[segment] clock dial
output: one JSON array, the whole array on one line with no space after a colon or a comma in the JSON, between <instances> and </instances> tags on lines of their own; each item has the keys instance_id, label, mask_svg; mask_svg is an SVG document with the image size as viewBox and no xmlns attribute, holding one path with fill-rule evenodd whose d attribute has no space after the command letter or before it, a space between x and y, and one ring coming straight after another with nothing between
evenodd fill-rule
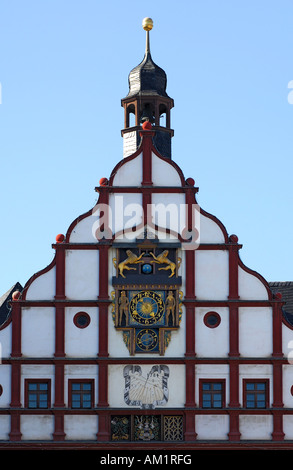
<instances>
[{"instance_id":1,"label":"clock dial","mask_svg":"<svg viewBox=\"0 0 293 470\"><path fill-rule=\"evenodd\" d=\"M144 325L151 325L158 322L162 317L164 313L165 309L164 302L160 295L153 291L141 291L133 297L130 303L130 312L133 319L138 323Z\"/></svg>"},{"instance_id":2,"label":"clock dial","mask_svg":"<svg viewBox=\"0 0 293 470\"><path fill-rule=\"evenodd\" d=\"M146 352L154 350L158 345L158 335L156 331L149 329L143 329L138 332L136 339L136 344L138 348L142 351Z\"/></svg>"}]
</instances>

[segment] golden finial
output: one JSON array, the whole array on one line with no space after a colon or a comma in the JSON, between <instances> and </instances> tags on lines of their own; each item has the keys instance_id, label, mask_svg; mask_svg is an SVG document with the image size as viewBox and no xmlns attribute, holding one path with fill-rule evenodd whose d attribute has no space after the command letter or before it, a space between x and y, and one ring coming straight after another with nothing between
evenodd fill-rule
<instances>
[{"instance_id":1,"label":"golden finial","mask_svg":"<svg viewBox=\"0 0 293 470\"><path fill-rule=\"evenodd\" d=\"M143 19L142 24L144 30L148 31L152 30L153 26L153 20L151 18L147 17Z\"/></svg>"}]
</instances>

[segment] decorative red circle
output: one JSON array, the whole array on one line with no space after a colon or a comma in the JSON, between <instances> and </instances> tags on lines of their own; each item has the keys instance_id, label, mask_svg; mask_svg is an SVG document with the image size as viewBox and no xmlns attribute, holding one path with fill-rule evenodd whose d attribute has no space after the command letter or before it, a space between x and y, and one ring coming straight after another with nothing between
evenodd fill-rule
<instances>
[{"instance_id":1,"label":"decorative red circle","mask_svg":"<svg viewBox=\"0 0 293 470\"><path fill-rule=\"evenodd\" d=\"M195 184L195 180L192 178L190 177L186 179L186 183L191 186L194 186Z\"/></svg>"},{"instance_id":2,"label":"decorative red circle","mask_svg":"<svg viewBox=\"0 0 293 470\"><path fill-rule=\"evenodd\" d=\"M56 242L58 243L62 243L64 241L65 237L63 234L58 234L56 237Z\"/></svg>"},{"instance_id":3,"label":"decorative red circle","mask_svg":"<svg viewBox=\"0 0 293 470\"><path fill-rule=\"evenodd\" d=\"M104 177L100 179L99 182L100 186L106 186L108 183L108 179Z\"/></svg>"},{"instance_id":4,"label":"decorative red circle","mask_svg":"<svg viewBox=\"0 0 293 470\"><path fill-rule=\"evenodd\" d=\"M210 328L214 328L218 327L221 322L221 318L219 314L218 313L214 311L211 311L206 313L203 320L205 325Z\"/></svg>"},{"instance_id":5,"label":"decorative red circle","mask_svg":"<svg viewBox=\"0 0 293 470\"><path fill-rule=\"evenodd\" d=\"M290 391L292 396L293 396L293 386L292 384Z\"/></svg>"},{"instance_id":6,"label":"decorative red circle","mask_svg":"<svg viewBox=\"0 0 293 470\"><path fill-rule=\"evenodd\" d=\"M15 301L19 300L20 296L21 296L21 292L17 290L18 291L14 291L12 295L12 300Z\"/></svg>"},{"instance_id":7,"label":"decorative red circle","mask_svg":"<svg viewBox=\"0 0 293 470\"><path fill-rule=\"evenodd\" d=\"M81 312L76 313L73 319L75 326L82 329L87 327L90 323L91 319L89 315L85 312L81 311Z\"/></svg>"},{"instance_id":8,"label":"decorative red circle","mask_svg":"<svg viewBox=\"0 0 293 470\"><path fill-rule=\"evenodd\" d=\"M1 396L3 392L3 388L1 384L0 385L0 396Z\"/></svg>"}]
</instances>

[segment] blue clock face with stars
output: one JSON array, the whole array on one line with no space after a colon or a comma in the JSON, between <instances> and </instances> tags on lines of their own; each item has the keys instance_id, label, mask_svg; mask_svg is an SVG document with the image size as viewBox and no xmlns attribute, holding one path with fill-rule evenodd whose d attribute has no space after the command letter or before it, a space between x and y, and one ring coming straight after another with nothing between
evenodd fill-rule
<instances>
[{"instance_id":1,"label":"blue clock face with stars","mask_svg":"<svg viewBox=\"0 0 293 470\"><path fill-rule=\"evenodd\" d=\"M152 325L160 321L163 315L164 315L165 307L164 301L160 295L156 292L152 291L142 291L133 296L129 307L131 316L133 320L139 324L147 326L148 325Z\"/></svg>"}]
</instances>

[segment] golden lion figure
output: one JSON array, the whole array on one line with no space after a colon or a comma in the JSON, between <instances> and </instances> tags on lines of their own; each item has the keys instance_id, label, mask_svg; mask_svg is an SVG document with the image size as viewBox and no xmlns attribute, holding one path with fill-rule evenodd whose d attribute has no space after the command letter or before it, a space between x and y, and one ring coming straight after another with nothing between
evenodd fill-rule
<instances>
[{"instance_id":1,"label":"golden lion figure","mask_svg":"<svg viewBox=\"0 0 293 470\"><path fill-rule=\"evenodd\" d=\"M170 278L175 274L176 270L176 264L168 259L167 257L169 252L168 250L164 250L163 252L156 257L154 254L155 253L150 252L150 253L154 259L150 262L152 263L163 264L168 264L166 265L168 266L159 268L159 270L171 270L171 273L169 277ZM181 262L181 258L178 258L179 263L178 267L179 267Z\"/></svg>"},{"instance_id":2,"label":"golden lion figure","mask_svg":"<svg viewBox=\"0 0 293 470\"><path fill-rule=\"evenodd\" d=\"M118 269L120 274L124 279L125 277L124 273L123 275L124 270L136 270L136 268L134 267L130 267L127 265L132 264L136 264L144 262L141 259L145 252L141 253L140 257L136 255L130 250L126 250L127 255L128 257L124 260L118 264ZM116 258L113 259L114 265L116 268Z\"/></svg>"}]
</instances>

